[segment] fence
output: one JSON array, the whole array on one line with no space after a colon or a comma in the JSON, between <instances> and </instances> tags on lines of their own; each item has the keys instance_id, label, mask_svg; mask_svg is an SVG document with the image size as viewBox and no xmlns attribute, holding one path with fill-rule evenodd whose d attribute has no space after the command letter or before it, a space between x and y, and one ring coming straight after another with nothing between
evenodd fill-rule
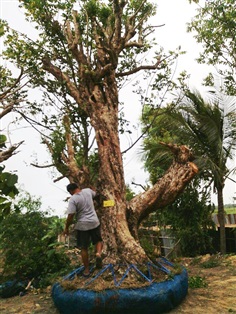
<instances>
[{"instance_id":1,"label":"fence","mask_svg":"<svg viewBox=\"0 0 236 314\"><path fill-rule=\"evenodd\" d=\"M231 226L229 227L235 228L236 226L236 214L226 214L225 217L225 221L226 227ZM219 221L218 214L214 214L212 217L213 220L216 225L219 226Z\"/></svg>"}]
</instances>

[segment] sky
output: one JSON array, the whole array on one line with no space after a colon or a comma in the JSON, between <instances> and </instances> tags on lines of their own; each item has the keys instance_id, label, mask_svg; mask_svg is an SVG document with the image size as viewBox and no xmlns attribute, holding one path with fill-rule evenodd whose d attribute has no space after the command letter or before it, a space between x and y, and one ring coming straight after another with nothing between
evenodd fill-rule
<instances>
[{"instance_id":1,"label":"sky","mask_svg":"<svg viewBox=\"0 0 236 314\"><path fill-rule=\"evenodd\" d=\"M58 216L64 216L66 210L67 204L64 200L68 197L65 186L69 183L67 179L54 183L55 173L47 169L39 169L29 165L37 160L42 164L51 158L40 144L40 136L28 126L25 123L17 126L11 123L12 117L10 113L7 118L2 119L0 129L4 129L12 144L20 142L24 138L24 143L20 147L17 154L5 162L6 170L14 172L19 176L18 182L20 186L34 196L41 198L44 210L51 207ZM195 13L196 5L189 5L188 0L158 0L158 10L154 21L156 25L164 24L163 27L157 28L156 33L157 39L159 44L164 47L166 51L173 50L180 45L182 49L186 51L186 54L180 57L176 65L176 74L184 69L192 74L188 84L202 91L201 82L202 78L207 74L209 70L206 66L197 64L196 59L201 48L195 41L192 34L186 32L186 23L189 22ZM34 35L35 33L33 26L26 23L22 10L18 8L18 1L12 0L0 0L0 16L8 21L11 27L25 33ZM124 158L124 166L126 182L129 183L133 181L138 184L146 184L148 178L148 174L144 172L142 163L140 159L140 141L134 148L127 153ZM141 105L138 97L130 92L130 86L126 86L122 91L120 95L120 100L125 102L125 110L126 118L137 126L141 111ZM224 195L225 203L233 203L233 197L236 192L235 183L228 181L224 190ZM124 136L121 141L122 150L127 148L140 134L140 129L134 130L132 136ZM133 186L134 192L140 192L139 188ZM216 203L216 196L212 196L212 200Z\"/></svg>"}]
</instances>

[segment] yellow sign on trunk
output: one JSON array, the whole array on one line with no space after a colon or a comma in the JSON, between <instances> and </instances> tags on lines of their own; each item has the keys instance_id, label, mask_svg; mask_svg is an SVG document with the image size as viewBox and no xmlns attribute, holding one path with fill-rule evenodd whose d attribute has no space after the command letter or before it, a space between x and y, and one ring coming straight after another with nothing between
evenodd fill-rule
<instances>
[{"instance_id":1,"label":"yellow sign on trunk","mask_svg":"<svg viewBox=\"0 0 236 314\"><path fill-rule=\"evenodd\" d=\"M103 206L106 207L113 207L115 204L114 200L105 200L107 201L103 201Z\"/></svg>"}]
</instances>

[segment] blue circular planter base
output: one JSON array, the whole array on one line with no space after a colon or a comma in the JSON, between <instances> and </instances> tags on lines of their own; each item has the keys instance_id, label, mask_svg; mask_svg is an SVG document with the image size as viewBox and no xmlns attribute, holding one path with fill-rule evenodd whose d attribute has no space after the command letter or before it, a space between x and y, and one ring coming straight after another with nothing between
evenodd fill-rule
<instances>
[{"instance_id":1,"label":"blue circular planter base","mask_svg":"<svg viewBox=\"0 0 236 314\"><path fill-rule=\"evenodd\" d=\"M152 314L165 313L171 310L181 303L187 294L188 290L188 277L186 269L182 269L181 273L174 275L172 279L160 282L153 282L152 271L155 268L167 274L172 272L168 269L175 266L167 260L163 258L155 264L147 263L147 273L143 274L136 265L130 263L119 282L116 278L113 264L104 265L104 266L97 275L86 281L87 286L90 284L105 272L111 272L114 282L114 289L106 289L102 291L96 291L84 289L79 289L71 291L65 289L58 283L54 283L52 290L52 297L55 305L61 314L118 314ZM146 287L128 288L124 288L120 287L123 282L131 270L136 272L147 281ZM72 280L83 271L83 267L79 267L63 279L66 280Z\"/></svg>"}]
</instances>

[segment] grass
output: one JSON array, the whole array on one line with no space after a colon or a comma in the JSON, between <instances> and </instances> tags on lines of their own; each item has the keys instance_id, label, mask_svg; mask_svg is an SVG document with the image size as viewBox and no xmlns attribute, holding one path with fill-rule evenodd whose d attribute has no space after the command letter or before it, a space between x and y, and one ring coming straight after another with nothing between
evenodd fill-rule
<instances>
[{"instance_id":1,"label":"grass","mask_svg":"<svg viewBox=\"0 0 236 314\"><path fill-rule=\"evenodd\" d=\"M200 264L202 266L200 267L207 268L212 268L220 266L221 262L219 260L215 259L211 259L209 260L204 262Z\"/></svg>"},{"instance_id":2,"label":"grass","mask_svg":"<svg viewBox=\"0 0 236 314\"><path fill-rule=\"evenodd\" d=\"M200 276L191 276L193 277L189 277L188 284L189 282L189 287L193 289L202 288L204 288L208 286L208 285L205 278L204 278Z\"/></svg>"},{"instance_id":3,"label":"grass","mask_svg":"<svg viewBox=\"0 0 236 314\"><path fill-rule=\"evenodd\" d=\"M226 214L236 214L236 207L225 207L224 209ZM213 213L213 214L217 214L218 213L218 209L216 208Z\"/></svg>"}]
</instances>

